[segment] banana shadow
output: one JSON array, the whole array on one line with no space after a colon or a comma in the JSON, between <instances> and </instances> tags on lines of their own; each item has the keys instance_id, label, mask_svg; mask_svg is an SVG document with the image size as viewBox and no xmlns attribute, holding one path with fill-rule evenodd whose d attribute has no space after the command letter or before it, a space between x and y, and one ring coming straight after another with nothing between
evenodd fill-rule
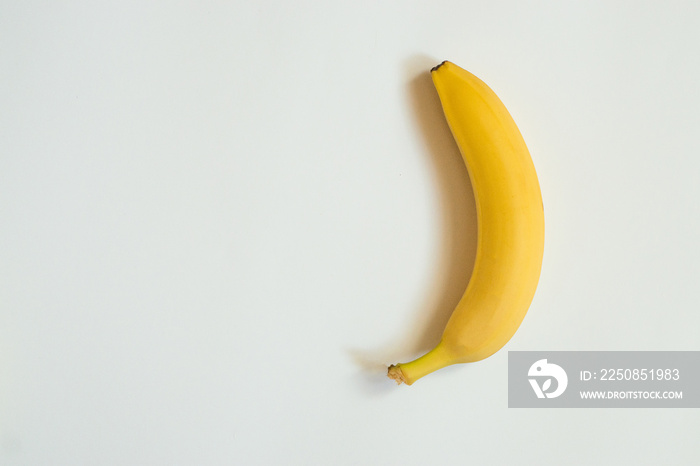
<instances>
[{"instance_id":1,"label":"banana shadow","mask_svg":"<svg viewBox=\"0 0 700 466\"><path fill-rule=\"evenodd\" d=\"M407 66L410 70L420 67L424 72L419 73L409 82L408 92L414 111L416 126L421 131L426 148L426 154L432 163L436 185L441 193L439 198L442 221L440 250L434 281L427 291L425 302L419 311L413 331L404 336L404 348L415 356L419 356L432 349L439 343L444 329L454 309L463 295L472 274L477 246L477 219L475 198L466 166L444 116L441 104L428 70L440 62L426 56L418 56L411 59Z\"/></svg>"},{"instance_id":2,"label":"banana shadow","mask_svg":"<svg viewBox=\"0 0 700 466\"><path fill-rule=\"evenodd\" d=\"M474 195L466 167L443 114L441 103L435 90L429 70L441 61L422 55L409 58L404 65L405 72L408 76L407 93L412 106L415 126L422 136L426 155L430 160L436 185L439 190L439 206L441 213L441 238L433 282L428 285L424 299L409 318L413 322L407 327L403 327L402 334L396 337L397 341L384 349L370 353L352 351L351 356L364 371L369 388L384 390L393 383L385 377L387 364L410 361L432 349L439 343L445 326L466 288L472 273L477 246L477 219Z\"/></svg>"}]
</instances>

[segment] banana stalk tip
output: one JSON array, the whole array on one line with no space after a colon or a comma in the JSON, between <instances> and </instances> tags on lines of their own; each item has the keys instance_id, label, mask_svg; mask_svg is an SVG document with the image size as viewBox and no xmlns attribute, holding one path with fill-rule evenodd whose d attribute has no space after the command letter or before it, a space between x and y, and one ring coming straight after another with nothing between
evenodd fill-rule
<instances>
[{"instance_id":1,"label":"banana stalk tip","mask_svg":"<svg viewBox=\"0 0 700 466\"><path fill-rule=\"evenodd\" d=\"M387 376L393 380L399 385L403 383L407 383L403 373L399 366L395 365L391 365L388 369Z\"/></svg>"}]
</instances>

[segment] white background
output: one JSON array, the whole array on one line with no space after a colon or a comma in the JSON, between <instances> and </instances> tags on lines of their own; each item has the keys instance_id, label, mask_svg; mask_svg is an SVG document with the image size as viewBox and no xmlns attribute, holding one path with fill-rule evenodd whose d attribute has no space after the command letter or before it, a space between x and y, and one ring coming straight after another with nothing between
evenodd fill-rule
<instances>
[{"instance_id":1,"label":"white background","mask_svg":"<svg viewBox=\"0 0 700 466\"><path fill-rule=\"evenodd\" d=\"M694 409L522 410L507 409L507 350L699 350L700 122L700 9L695 2L604 1L572 2L473 1L299 2L2 2L0 27L0 465L538 464L699 464L700 413ZM540 287L523 325L505 349L485 361L443 369L408 387L398 387L384 375L386 364L410 360L433 346L469 278L476 231L472 194L462 162L442 116L427 70L446 58L477 74L503 98L529 145L540 178L546 213L546 251Z\"/></svg>"}]
</instances>

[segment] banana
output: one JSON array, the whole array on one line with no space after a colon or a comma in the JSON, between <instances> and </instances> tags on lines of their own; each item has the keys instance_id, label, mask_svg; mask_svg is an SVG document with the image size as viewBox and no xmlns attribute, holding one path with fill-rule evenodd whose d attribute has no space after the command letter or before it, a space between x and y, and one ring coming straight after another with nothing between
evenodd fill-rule
<instances>
[{"instance_id":1,"label":"banana","mask_svg":"<svg viewBox=\"0 0 700 466\"><path fill-rule=\"evenodd\" d=\"M467 167L475 197L478 228L476 257L471 277L465 292L449 319L441 339L435 348L414 361L390 366L387 375L399 384L404 383L410 385L425 375L452 364L474 362L487 358L503 347L518 329L533 299L541 271L544 247L544 213L540 187L532 160L523 138L513 119L497 95L479 78L450 62L445 61L431 70L432 79L440 99L446 119Z\"/></svg>"}]
</instances>

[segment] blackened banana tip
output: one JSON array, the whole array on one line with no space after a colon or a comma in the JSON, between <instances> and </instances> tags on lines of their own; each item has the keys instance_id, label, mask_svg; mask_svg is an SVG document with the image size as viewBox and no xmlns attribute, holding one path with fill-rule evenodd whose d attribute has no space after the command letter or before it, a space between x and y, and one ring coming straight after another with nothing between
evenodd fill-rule
<instances>
[{"instance_id":1,"label":"blackened banana tip","mask_svg":"<svg viewBox=\"0 0 700 466\"><path fill-rule=\"evenodd\" d=\"M431 69L431 73L437 70L446 63L448 62L445 60Z\"/></svg>"}]
</instances>

